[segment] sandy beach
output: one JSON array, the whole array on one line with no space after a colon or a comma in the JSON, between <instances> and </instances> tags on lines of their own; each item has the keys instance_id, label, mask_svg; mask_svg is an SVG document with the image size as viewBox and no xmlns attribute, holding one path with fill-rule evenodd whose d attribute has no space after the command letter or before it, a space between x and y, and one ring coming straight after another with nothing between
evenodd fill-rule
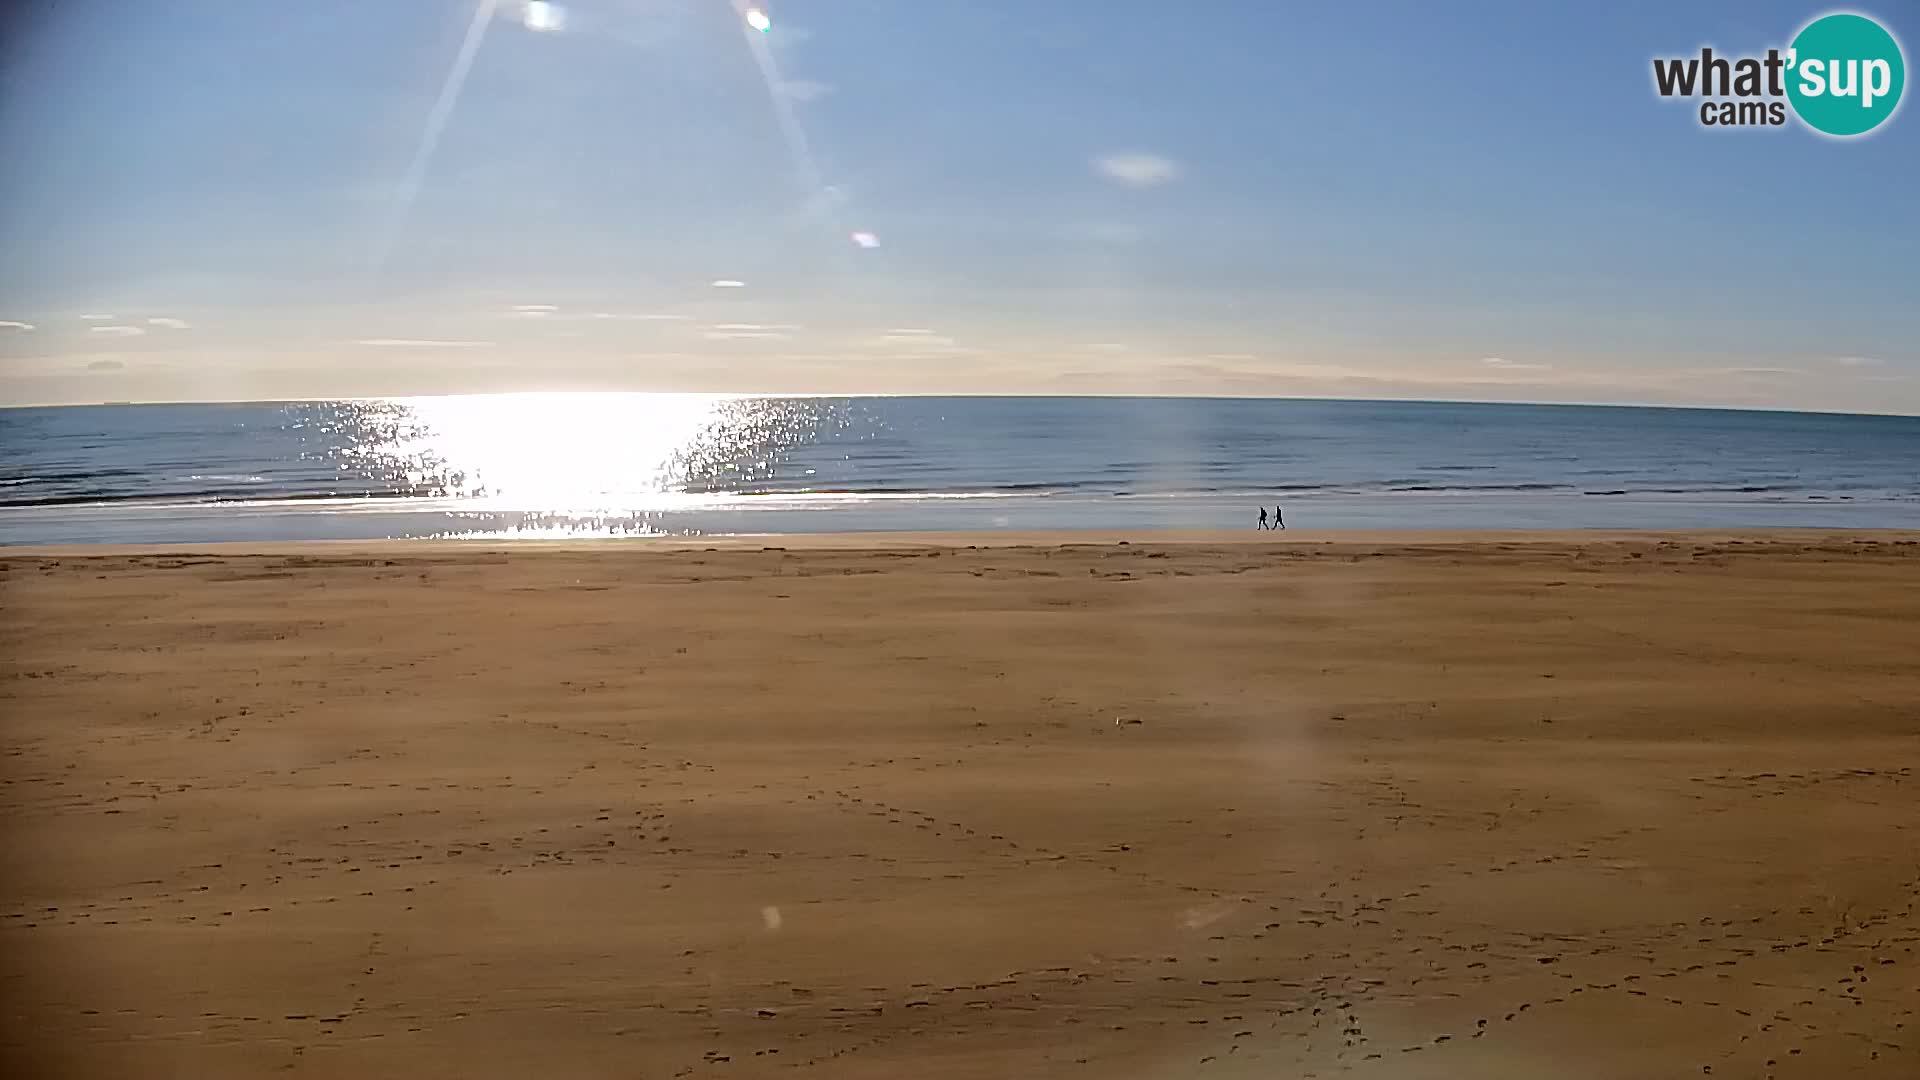
<instances>
[{"instance_id":1,"label":"sandy beach","mask_svg":"<svg viewBox=\"0 0 1920 1080\"><path fill-rule=\"evenodd\" d=\"M1301 534L826 538L503 547L441 542L0 552L0 829L0 1072L19 1077L1381 1077L1915 1077L1920 1059L1920 536L1899 533Z\"/></svg>"}]
</instances>

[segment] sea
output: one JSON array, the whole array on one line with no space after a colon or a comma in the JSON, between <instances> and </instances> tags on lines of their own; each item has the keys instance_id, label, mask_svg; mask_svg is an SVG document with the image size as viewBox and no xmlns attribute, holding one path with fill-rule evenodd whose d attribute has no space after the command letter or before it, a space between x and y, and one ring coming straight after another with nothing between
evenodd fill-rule
<instances>
[{"instance_id":1,"label":"sea","mask_svg":"<svg viewBox=\"0 0 1920 1080\"><path fill-rule=\"evenodd\" d=\"M125 404L0 410L0 545L409 538L580 538L886 531L1256 529L1258 509L1280 507L1290 529L1920 527L1920 418L1702 409L1306 400L1101 397L783 397L626 393L557 393L219 404Z\"/></svg>"}]
</instances>

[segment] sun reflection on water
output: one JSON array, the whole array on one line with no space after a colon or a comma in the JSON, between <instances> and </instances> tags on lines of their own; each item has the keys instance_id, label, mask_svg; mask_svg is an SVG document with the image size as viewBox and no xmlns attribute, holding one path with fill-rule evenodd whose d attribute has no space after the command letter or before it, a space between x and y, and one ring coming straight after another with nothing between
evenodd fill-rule
<instances>
[{"instance_id":1,"label":"sun reflection on water","mask_svg":"<svg viewBox=\"0 0 1920 1080\"><path fill-rule=\"evenodd\" d=\"M789 453L847 427L846 402L832 399L776 399L713 395L622 393L531 393L400 399L334 403L310 421L316 436L308 452L330 457L346 488L370 495L428 496L459 500L463 508L602 515L682 508L722 497L784 488Z\"/></svg>"}]
</instances>

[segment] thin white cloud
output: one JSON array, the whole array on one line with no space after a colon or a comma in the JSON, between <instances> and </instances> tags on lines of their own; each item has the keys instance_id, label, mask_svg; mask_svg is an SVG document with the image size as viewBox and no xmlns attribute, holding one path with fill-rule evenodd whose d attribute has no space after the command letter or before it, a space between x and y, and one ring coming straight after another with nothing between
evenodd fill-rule
<instances>
[{"instance_id":1,"label":"thin white cloud","mask_svg":"<svg viewBox=\"0 0 1920 1080\"><path fill-rule=\"evenodd\" d=\"M779 84L779 91L782 96L797 103L808 103L819 99L832 93L833 87L828 84L812 80L801 79L785 81Z\"/></svg>"},{"instance_id":2,"label":"thin white cloud","mask_svg":"<svg viewBox=\"0 0 1920 1080\"><path fill-rule=\"evenodd\" d=\"M1390 375L1337 364L1282 361L1263 365L1254 369L1233 369L1214 364L1195 364L1173 365L1174 368L1195 372L1208 372L1240 379L1250 378L1255 379L1267 378L1321 380L1361 380L1390 378Z\"/></svg>"},{"instance_id":3,"label":"thin white cloud","mask_svg":"<svg viewBox=\"0 0 1920 1080\"><path fill-rule=\"evenodd\" d=\"M143 336L146 332L141 326L117 325L98 325L90 328L90 333L106 336L122 337Z\"/></svg>"},{"instance_id":4,"label":"thin white cloud","mask_svg":"<svg viewBox=\"0 0 1920 1080\"><path fill-rule=\"evenodd\" d=\"M1684 370L1678 373L1683 378L1738 376L1762 376L1769 377L1792 376L1796 377L1806 375L1804 371L1792 368L1760 366L1736 366L1730 367L1701 368Z\"/></svg>"},{"instance_id":5,"label":"thin white cloud","mask_svg":"<svg viewBox=\"0 0 1920 1080\"><path fill-rule=\"evenodd\" d=\"M1485 357L1480 361L1483 365L1501 370L1514 371L1538 371L1551 370L1552 365L1547 363L1514 361L1499 357Z\"/></svg>"},{"instance_id":6,"label":"thin white cloud","mask_svg":"<svg viewBox=\"0 0 1920 1080\"><path fill-rule=\"evenodd\" d=\"M443 349L476 348L490 348L496 345L494 341L481 340L409 339L395 338L357 339L354 344L365 347L386 348Z\"/></svg>"},{"instance_id":7,"label":"thin white cloud","mask_svg":"<svg viewBox=\"0 0 1920 1080\"><path fill-rule=\"evenodd\" d=\"M869 231L855 231L850 234L850 239L858 247L868 250L880 248L881 243L877 235Z\"/></svg>"},{"instance_id":8,"label":"thin white cloud","mask_svg":"<svg viewBox=\"0 0 1920 1080\"><path fill-rule=\"evenodd\" d=\"M1234 362L1203 359L1160 363L1129 375L1117 375L1111 370L1067 371L1055 377L1057 384L1149 391L1215 393L1225 391L1268 393L1279 391L1296 394L1303 389L1337 390L1352 386L1392 382L1391 375L1332 364L1283 362L1244 366Z\"/></svg>"},{"instance_id":9,"label":"thin white cloud","mask_svg":"<svg viewBox=\"0 0 1920 1080\"><path fill-rule=\"evenodd\" d=\"M711 282L711 287L716 288L742 288L746 287L746 283L742 281L733 279L718 279Z\"/></svg>"},{"instance_id":10,"label":"thin white cloud","mask_svg":"<svg viewBox=\"0 0 1920 1080\"><path fill-rule=\"evenodd\" d=\"M0 330L7 330L25 332L34 330L36 325L22 321L10 320L0 320Z\"/></svg>"},{"instance_id":11,"label":"thin white cloud","mask_svg":"<svg viewBox=\"0 0 1920 1080\"><path fill-rule=\"evenodd\" d=\"M1884 361L1878 358L1861 356L1843 356L1831 358L1829 362L1838 366L1854 368L1867 367L1877 367L1883 365Z\"/></svg>"},{"instance_id":12,"label":"thin white cloud","mask_svg":"<svg viewBox=\"0 0 1920 1080\"><path fill-rule=\"evenodd\" d=\"M588 317L593 320L614 321L686 321L690 317L685 315L668 313L635 313L593 312Z\"/></svg>"},{"instance_id":13,"label":"thin white cloud","mask_svg":"<svg viewBox=\"0 0 1920 1080\"><path fill-rule=\"evenodd\" d=\"M1129 152L1105 155L1094 159L1093 166L1098 173L1108 179L1126 186L1144 188L1159 186L1177 179L1182 173L1181 166L1171 158L1151 153Z\"/></svg>"},{"instance_id":14,"label":"thin white cloud","mask_svg":"<svg viewBox=\"0 0 1920 1080\"><path fill-rule=\"evenodd\" d=\"M796 324L763 324L741 323L713 324L709 329L720 332L756 333L761 332L784 332L801 329Z\"/></svg>"},{"instance_id":15,"label":"thin white cloud","mask_svg":"<svg viewBox=\"0 0 1920 1080\"><path fill-rule=\"evenodd\" d=\"M735 340L788 340L791 336L784 332L755 330L751 331L743 330L714 330L704 334L705 339L714 341Z\"/></svg>"},{"instance_id":16,"label":"thin white cloud","mask_svg":"<svg viewBox=\"0 0 1920 1080\"><path fill-rule=\"evenodd\" d=\"M1126 344L1109 342L1101 342L1097 343L1084 343L1077 347L1082 350L1092 352L1109 353L1126 352L1129 348Z\"/></svg>"},{"instance_id":17,"label":"thin white cloud","mask_svg":"<svg viewBox=\"0 0 1920 1080\"><path fill-rule=\"evenodd\" d=\"M510 306L508 313L510 317L529 318L539 318L551 315L560 309L555 305L543 304L518 304Z\"/></svg>"},{"instance_id":18,"label":"thin white cloud","mask_svg":"<svg viewBox=\"0 0 1920 1080\"><path fill-rule=\"evenodd\" d=\"M911 335L884 335L872 343L871 347L875 353L902 359L940 359L979 354L980 350L962 345L949 336L926 334Z\"/></svg>"},{"instance_id":19,"label":"thin white cloud","mask_svg":"<svg viewBox=\"0 0 1920 1080\"><path fill-rule=\"evenodd\" d=\"M182 330L191 328L192 324L185 320L172 317L153 317L146 320L148 325L165 329Z\"/></svg>"},{"instance_id":20,"label":"thin white cloud","mask_svg":"<svg viewBox=\"0 0 1920 1080\"><path fill-rule=\"evenodd\" d=\"M889 330L879 335L874 343L883 346L898 346L910 348L949 348L957 345L956 339L924 330L903 331Z\"/></svg>"},{"instance_id":21,"label":"thin white cloud","mask_svg":"<svg viewBox=\"0 0 1920 1080\"><path fill-rule=\"evenodd\" d=\"M92 313L84 313L78 317L85 321L108 321L112 320L116 317L112 314Z\"/></svg>"}]
</instances>

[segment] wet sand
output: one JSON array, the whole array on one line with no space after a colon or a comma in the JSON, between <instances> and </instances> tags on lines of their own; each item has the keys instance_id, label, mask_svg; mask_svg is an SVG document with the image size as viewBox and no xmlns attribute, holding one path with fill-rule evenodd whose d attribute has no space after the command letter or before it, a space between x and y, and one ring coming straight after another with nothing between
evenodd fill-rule
<instances>
[{"instance_id":1,"label":"wet sand","mask_svg":"<svg viewBox=\"0 0 1920 1080\"><path fill-rule=\"evenodd\" d=\"M1236 1077L1913 1077L1920 1063L1920 538L1895 533L1530 534L1225 537L872 537L504 547L427 543L0 552L0 1007L0 1071L9 1076Z\"/></svg>"}]
</instances>

